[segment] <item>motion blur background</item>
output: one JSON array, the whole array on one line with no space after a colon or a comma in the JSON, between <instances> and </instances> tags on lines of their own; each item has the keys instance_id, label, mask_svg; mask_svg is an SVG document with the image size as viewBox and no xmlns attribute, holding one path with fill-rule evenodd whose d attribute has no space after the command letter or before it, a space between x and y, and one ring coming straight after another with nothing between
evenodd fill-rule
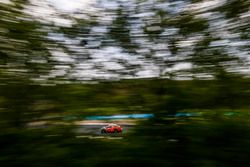
<instances>
[{"instance_id":1,"label":"motion blur background","mask_svg":"<svg viewBox=\"0 0 250 167\"><path fill-rule=\"evenodd\" d=\"M68 166L126 166L130 165L141 166L238 166L249 166L250 128L250 25L250 0L245 0L0 0L0 167L19 166L31 167ZM109 123L119 123L124 129L123 134L100 134L100 128Z\"/></svg>"}]
</instances>

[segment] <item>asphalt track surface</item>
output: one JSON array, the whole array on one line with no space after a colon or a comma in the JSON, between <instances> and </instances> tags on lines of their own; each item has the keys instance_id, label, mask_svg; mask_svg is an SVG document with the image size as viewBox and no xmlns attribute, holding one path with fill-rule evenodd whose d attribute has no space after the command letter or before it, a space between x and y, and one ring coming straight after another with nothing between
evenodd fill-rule
<instances>
[{"instance_id":1,"label":"asphalt track surface","mask_svg":"<svg viewBox=\"0 0 250 167\"><path fill-rule=\"evenodd\" d=\"M114 135L113 133L102 134L101 132L101 128L105 126L102 125L79 125L81 126L76 126L75 130L76 134L82 135L81 134L101 136L108 135ZM115 135L124 134L128 133L130 131L134 128L134 125L123 125L122 128L123 129L122 133L116 133Z\"/></svg>"}]
</instances>

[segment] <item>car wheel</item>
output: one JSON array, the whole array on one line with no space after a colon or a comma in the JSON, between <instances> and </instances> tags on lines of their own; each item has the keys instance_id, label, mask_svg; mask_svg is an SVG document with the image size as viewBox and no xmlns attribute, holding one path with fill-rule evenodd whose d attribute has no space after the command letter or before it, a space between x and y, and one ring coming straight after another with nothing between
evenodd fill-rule
<instances>
[{"instance_id":1,"label":"car wheel","mask_svg":"<svg viewBox=\"0 0 250 167\"><path fill-rule=\"evenodd\" d=\"M102 134L107 132L103 129L102 131L101 129L101 132Z\"/></svg>"}]
</instances>

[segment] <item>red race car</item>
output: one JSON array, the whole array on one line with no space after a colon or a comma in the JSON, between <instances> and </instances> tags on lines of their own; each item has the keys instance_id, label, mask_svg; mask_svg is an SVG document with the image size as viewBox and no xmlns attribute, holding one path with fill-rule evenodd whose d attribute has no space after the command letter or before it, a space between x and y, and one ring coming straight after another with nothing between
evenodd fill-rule
<instances>
[{"instance_id":1,"label":"red race car","mask_svg":"<svg viewBox=\"0 0 250 167\"><path fill-rule=\"evenodd\" d=\"M122 131L122 130L121 126L120 126L116 124L110 124L102 128L101 129L101 133L121 133Z\"/></svg>"}]
</instances>

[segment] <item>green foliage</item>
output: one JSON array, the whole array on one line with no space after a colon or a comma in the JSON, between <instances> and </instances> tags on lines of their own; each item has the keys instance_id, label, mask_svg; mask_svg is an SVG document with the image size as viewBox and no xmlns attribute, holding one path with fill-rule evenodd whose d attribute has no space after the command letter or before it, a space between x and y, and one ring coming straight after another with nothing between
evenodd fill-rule
<instances>
[{"instance_id":1,"label":"green foliage","mask_svg":"<svg viewBox=\"0 0 250 167\"><path fill-rule=\"evenodd\" d=\"M129 52L133 52L133 51L136 47L136 45L131 42L130 31L128 27L129 27L128 18L128 16L125 11L124 12L121 8L117 10L117 17L113 22L111 27L109 31L109 36L113 39L119 43L119 45L127 51Z\"/></svg>"},{"instance_id":2,"label":"green foliage","mask_svg":"<svg viewBox=\"0 0 250 167\"><path fill-rule=\"evenodd\" d=\"M118 82L102 83L95 85L67 85L45 86L28 85L24 84L20 85L13 84L0 86L1 94L1 101L0 105L1 121L4 122L2 126L17 127L25 126L27 123L35 121L44 121L57 120L61 121L68 116L73 116L78 120L90 115L110 115L124 113L151 113L163 115L174 114L185 109L220 109L227 108L232 109L243 108L250 108L249 103L250 95L248 86L249 80L231 76L221 72L217 79L212 81L200 81L196 80L192 81L151 80L131 80Z\"/></svg>"},{"instance_id":3,"label":"green foliage","mask_svg":"<svg viewBox=\"0 0 250 167\"><path fill-rule=\"evenodd\" d=\"M180 34L185 35L191 34L192 33L201 32L205 31L208 27L208 24L206 20L201 18L194 18L194 16L190 14L183 13L182 15L175 17L177 18L169 19L165 19L162 24L165 26L175 26L179 28L180 28Z\"/></svg>"},{"instance_id":4,"label":"green foliage","mask_svg":"<svg viewBox=\"0 0 250 167\"><path fill-rule=\"evenodd\" d=\"M227 17L230 18L239 17L240 14L248 11L249 10L250 2L247 0L248 1L242 0L228 0L226 4L219 8L220 11L225 12Z\"/></svg>"}]
</instances>

